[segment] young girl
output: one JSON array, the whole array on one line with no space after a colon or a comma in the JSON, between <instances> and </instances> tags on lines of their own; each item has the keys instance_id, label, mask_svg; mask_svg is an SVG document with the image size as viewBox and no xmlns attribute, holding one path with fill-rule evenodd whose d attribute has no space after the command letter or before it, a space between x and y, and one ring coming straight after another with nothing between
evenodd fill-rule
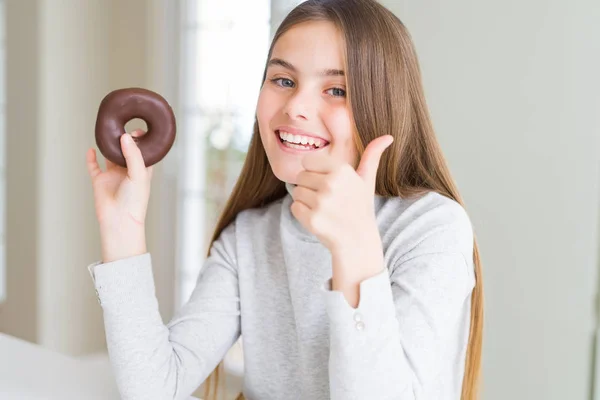
<instances>
[{"instance_id":1,"label":"young girl","mask_svg":"<svg viewBox=\"0 0 600 400\"><path fill-rule=\"evenodd\" d=\"M277 399L476 399L482 340L482 276L472 228L435 137L423 93L417 58L405 26L390 12L373 0L308 0L290 13L278 30L271 46L257 107L254 133L243 170L217 225L207 258L190 299L166 326L162 323L155 296L151 257L146 248L144 226L152 173L129 134L122 135L122 149L127 161L127 170L108 162L106 171L100 171L93 148L88 150L87 163L93 186L102 242L102 261L89 266L103 310L108 348L118 386L124 399L185 399L204 382L241 334L245 369L243 396L252 400Z\"/></svg>"}]
</instances>

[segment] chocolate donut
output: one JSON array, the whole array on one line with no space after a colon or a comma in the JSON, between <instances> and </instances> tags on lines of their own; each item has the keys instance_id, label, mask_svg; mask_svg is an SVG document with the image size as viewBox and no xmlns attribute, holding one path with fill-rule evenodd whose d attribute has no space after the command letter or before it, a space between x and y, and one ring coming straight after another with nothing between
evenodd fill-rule
<instances>
[{"instance_id":1,"label":"chocolate donut","mask_svg":"<svg viewBox=\"0 0 600 400\"><path fill-rule=\"evenodd\" d=\"M121 149L120 138L125 132L125 124L135 118L145 120L147 127L147 132L142 136L135 139L141 151L146 167L155 164L164 158L174 143L176 131L175 117L172 109L166 100L157 93L141 88L125 88L110 92L102 101L99 107L95 128L95 135L96 143L100 151L107 159L120 166L126 167L126 162Z\"/></svg>"}]
</instances>

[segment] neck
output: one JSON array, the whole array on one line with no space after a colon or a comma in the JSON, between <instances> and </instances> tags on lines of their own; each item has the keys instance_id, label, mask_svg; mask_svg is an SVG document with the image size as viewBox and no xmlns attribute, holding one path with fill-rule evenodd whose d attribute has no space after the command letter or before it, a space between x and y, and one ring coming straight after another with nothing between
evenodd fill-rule
<instances>
[{"instance_id":1,"label":"neck","mask_svg":"<svg viewBox=\"0 0 600 400\"><path fill-rule=\"evenodd\" d=\"M286 182L285 184L287 192L291 195L293 190L296 186L295 184L290 183Z\"/></svg>"}]
</instances>

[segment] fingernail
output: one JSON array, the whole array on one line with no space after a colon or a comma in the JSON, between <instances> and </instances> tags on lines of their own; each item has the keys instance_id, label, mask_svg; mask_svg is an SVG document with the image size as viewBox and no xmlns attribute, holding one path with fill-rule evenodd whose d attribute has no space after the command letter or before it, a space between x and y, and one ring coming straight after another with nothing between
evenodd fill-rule
<instances>
[{"instance_id":1,"label":"fingernail","mask_svg":"<svg viewBox=\"0 0 600 400\"><path fill-rule=\"evenodd\" d=\"M126 133L123 135L125 136L124 139L126 144L130 144L134 141L133 140L130 134Z\"/></svg>"}]
</instances>

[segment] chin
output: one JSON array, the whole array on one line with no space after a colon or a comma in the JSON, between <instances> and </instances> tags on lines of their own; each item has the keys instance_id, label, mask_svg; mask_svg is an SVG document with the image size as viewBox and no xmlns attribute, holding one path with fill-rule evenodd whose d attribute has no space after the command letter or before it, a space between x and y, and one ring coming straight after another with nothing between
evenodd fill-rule
<instances>
[{"instance_id":1,"label":"chin","mask_svg":"<svg viewBox=\"0 0 600 400\"><path fill-rule=\"evenodd\" d=\"M279 180L287 183L296 184L296 178L300 170L293 168L289 168L282 167L284 168L274 168L273 170L274 174Z\"/></svg>"}]
</instances>

